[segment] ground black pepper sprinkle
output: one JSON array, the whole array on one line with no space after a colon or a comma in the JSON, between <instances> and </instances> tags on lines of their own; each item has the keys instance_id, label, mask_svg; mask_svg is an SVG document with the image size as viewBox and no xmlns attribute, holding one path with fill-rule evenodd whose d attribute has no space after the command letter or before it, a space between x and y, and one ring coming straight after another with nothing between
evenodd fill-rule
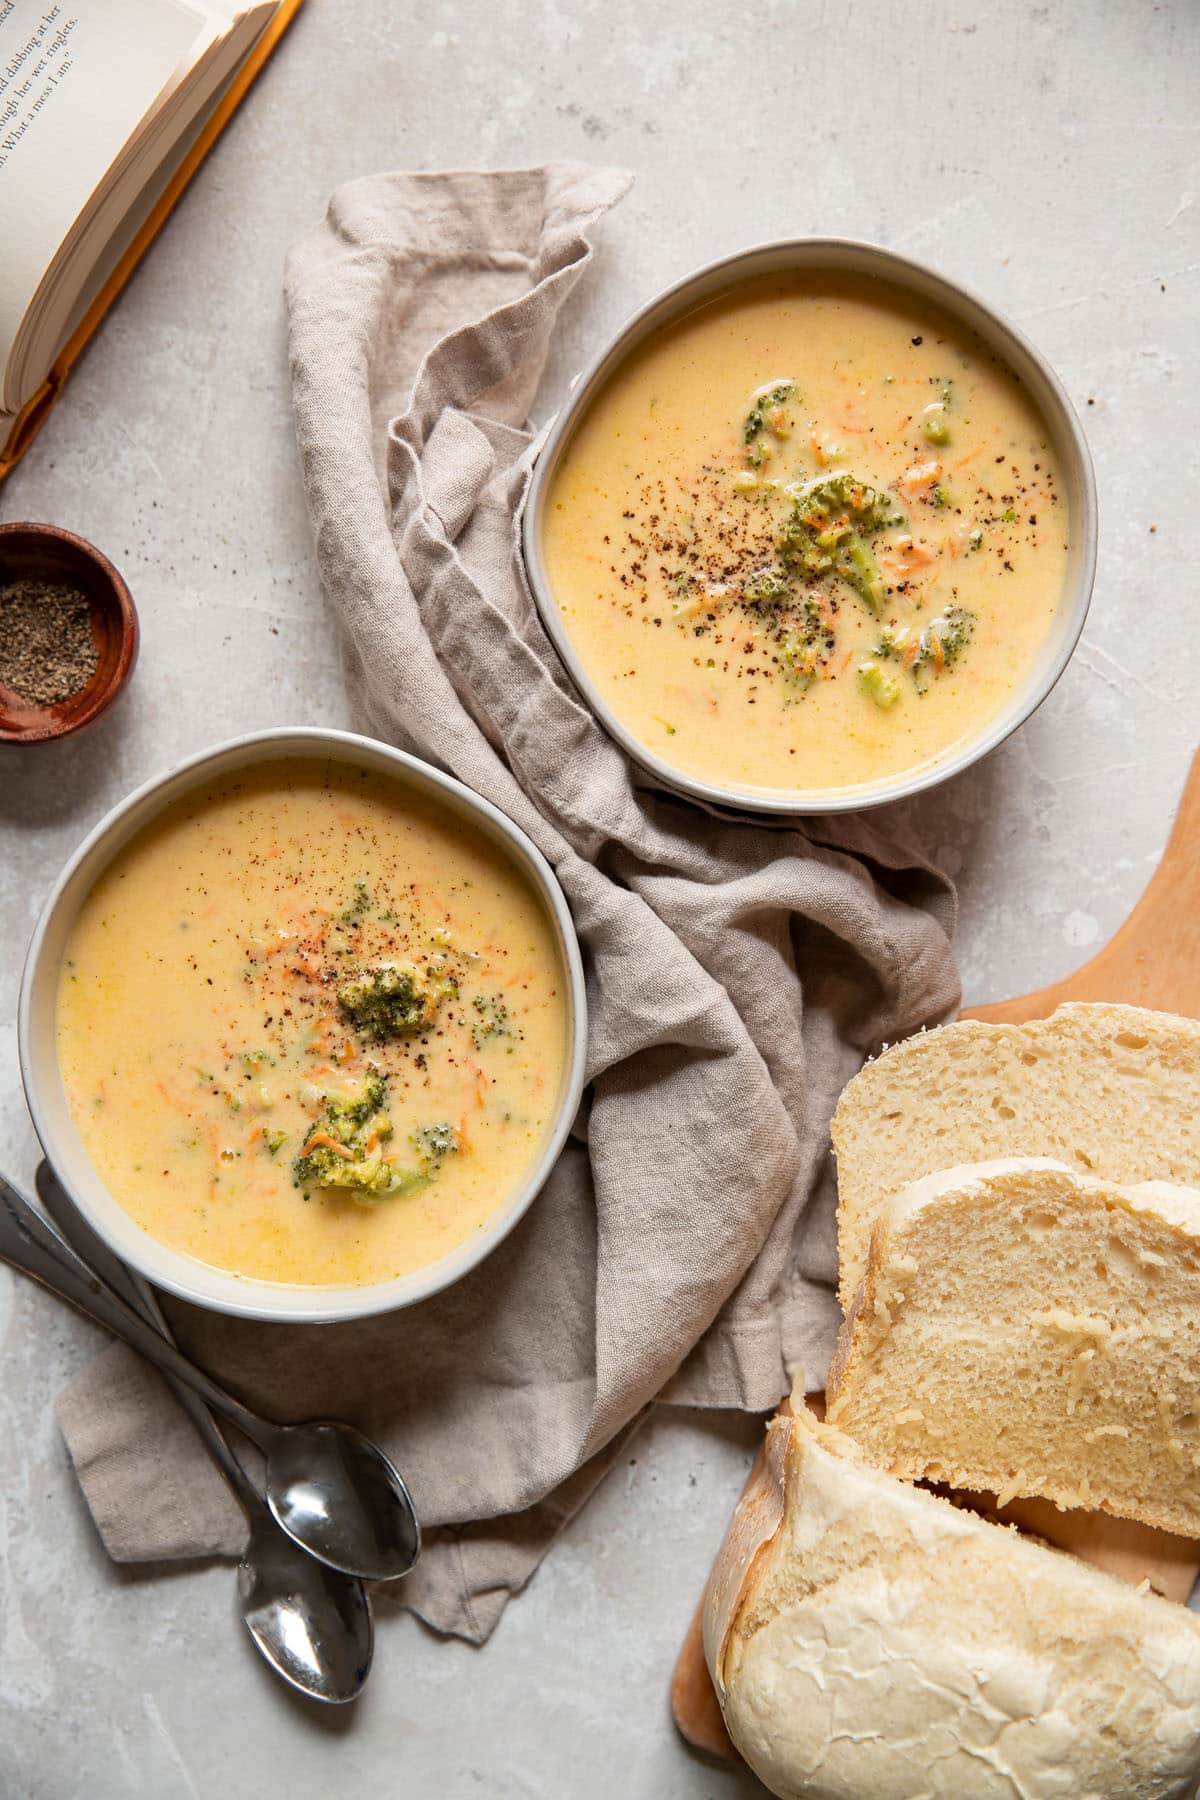
<instances>
[{"instance_id":1,"label":"ground black pepper sprinkle","mask_svg":"<svg viewBox=\"0 0 1200 1800\"><path fill-rule=\"evenodd\" d=\"M33 704L48 705L65 700L79 692L97 671L98 659L91 633L90 611L86 595L73 587L34 580L21 580L0 586L0 683Z\"/></svg>"}]
</instances>

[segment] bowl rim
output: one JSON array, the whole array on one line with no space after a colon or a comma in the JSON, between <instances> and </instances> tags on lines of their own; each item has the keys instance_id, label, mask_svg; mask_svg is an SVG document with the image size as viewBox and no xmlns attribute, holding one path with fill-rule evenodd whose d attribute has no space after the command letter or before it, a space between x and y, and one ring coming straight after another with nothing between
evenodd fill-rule
<instances>
[{"instance_id":1,"label":"bowl rim","mask_svg":"<svg viewBox=\"0 0 1200 1800\"><path fill-rule=\"evenodd\" d=\"M520 538L523 567L540 619L576 688L609 736L642 768L667 788L707 804L756 814L800 816L857 811L911 797L948 780L991 752L1031 717L1051 693L1071 659L1086 622L1094 588L1098 541L1098 506L1092 457L1076 410L1049 361L1024 333L967 286L924 263L869 240L844 237L810 236L768 240L716 258L669 285L634 312L572 381L570 396L545 431L522 503ZM898 288L927 298L982 337L1029 391L1028 372L1042 391L1031 394L1051 433L1072 499L1072 536L1077 546L1074 577L1061 596L1063 625L1046 662L1036 664L1016 696L985 728L905 773L853 787L779 790L728 787L678 769L639 739L613 711L588 672L557 608L541 552L541 522L549 484L577 423L610 375L654 329L757 273L779 272L791 267L879 277Z\"/></svg>"},{"instance_id":2,"label":"bowl rim","mask_svg":"<svg viewBox=\"0 0 1200 1800\"><path fill-rule=\"evenodd\" d=\"M120 627L117 663L106 683L97 688L95 676L66 701L48 707L30 703L31 723L13 728L0 721L0 744L24 745L60 741L85 728L102 716L125 689L137 661L140 639L139 617L127 582L117 566L89 540L63 527L35 520L0 521L0 561L6 540L24 534L33 538L66 545L97 569L111 598L110 610ZM62 717L54 717L57 709L67 709Z\"/></svg>"},{"instance_id":3,"label":"bowl rim","mask_svg":"<svg viewBox=\"0 0 1200 1800\"><path fill-rule=\"evenodd\" d=\"M414 1305L445 1289L477 1266L518 1225L549 1177L574 1123L585 1084L587 1001L579 941L563 891L548 860L524 831L491 801L422 759L362 734L319 727L276 727L231 738L181 760L141 784L102 816L62 868L43 905L23 965L16 1023L21 1080L34 1129L47 1159L80 1212L113 1251L159 1288L210 1311L268 1322L329 1323L373 1316ZM68 931L94 882L124 846L175 801L209 778L276 760L327 757L338 763L362 763L447 806L477 827L524 871L548 911L562 956L567 1001L566 1044L558 1102L537 1158L508 1201L482 1227L436 1262L384 1282L305 1287L224 1272L159 1242L124 1211L95 1169L70 1116L54 1042L54 1012L61 951L50 948L52 932ZM38 1029L38 1020L49 1007L49 1031Z\"/></svg>"}]
</instances>

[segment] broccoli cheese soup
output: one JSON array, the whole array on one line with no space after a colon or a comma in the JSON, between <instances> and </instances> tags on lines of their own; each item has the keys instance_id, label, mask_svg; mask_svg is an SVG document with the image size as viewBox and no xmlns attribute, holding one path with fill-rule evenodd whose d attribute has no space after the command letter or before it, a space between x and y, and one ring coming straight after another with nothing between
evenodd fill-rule
<instances>
[{"instance_id":1,"label":"broccoli cheese soup","mask_svg":"<svg viewBox=\"0 0 1200 1800\"><path fill-rule=\"evenodd\" d=\"M498 846L400 784L339 762L296 759L220 778L178 801L116 856L86 899L68 940L57 995L57 1053L71 1113L94 1165L117 1202L158 1241L226 1272L294 1285L382 1282L427 1266L477 1232L515 1194L540 1154L561 1098L570 1027L568 978L552 919L536 890Z\"/></svg>"},{"instance_id":2,"label":"broccoli cheese soup","mask_svg":"<svg viewBox=\"0 0 1200 1800\"><path fill-rule=\"evenodd\" d=\"M932 762L980 731L1028 679L1047 640L1064 585L1069 517L1045 421L1009 369L971 332L881 282L801 273L753 278L652 333L583 410L545 491L540 544L551 607L599 695L631 736L684 775L747 791L846 788L887 780Z\"/></svg>"}]
</instances>

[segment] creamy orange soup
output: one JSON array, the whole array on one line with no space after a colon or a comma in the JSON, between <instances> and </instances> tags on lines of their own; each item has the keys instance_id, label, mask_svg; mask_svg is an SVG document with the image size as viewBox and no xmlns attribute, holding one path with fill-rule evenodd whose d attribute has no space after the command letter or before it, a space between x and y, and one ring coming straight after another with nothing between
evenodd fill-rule
<instances>
[{"instance_id":1,"label":"creamy orange soup","mask_svg":"<svg viewBox=\"0 0 1200 1800\"><path fill-rule=\"evenodd\" d=\"M681 773L751 791L852 787L897 776L940 757L981 729L1027 679L1046 641L1065 581L1068 511L1044 421L1020 385L980 340L883 284L784 275L745 283L656 333L622 365L581 417L547 492L541 547L553 602L582 663L608 706L633 736Z\"/></svg>"},{"instance_id":2,"label":"creamy orange soup","mask_svg":"<svg viewBox=\"0 0 1200 1800\"><path fill-rule=\"evenodd\" d=\"M87 899L69 940L59 985L58 1054L71 1111L91 1158L116 1200L156 1239L219 1269L283 1283L309 1285L377 1282L422 1268L465 1241L507 1203L541 1150L559 1098L567 1048L566 977L553 924L538 893L500 849L385 778L326 762L290 761L225 779L179 802L119 854Z\"/></svg>"}]
</instances>

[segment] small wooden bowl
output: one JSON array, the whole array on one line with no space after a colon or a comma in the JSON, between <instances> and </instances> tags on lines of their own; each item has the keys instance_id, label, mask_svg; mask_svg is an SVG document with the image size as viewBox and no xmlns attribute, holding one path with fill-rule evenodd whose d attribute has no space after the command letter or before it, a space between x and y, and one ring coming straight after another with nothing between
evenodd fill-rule
<instances>
[{"instance_id":1,"label":"small wooden bowl","mask_svg":"<svg viewBox=\"0 0 1200 1800\"><path fill-rule=\"evenodd\" d=\"M95 674L74 696L49 705L33 704L0 683L0 742L33 743L64 737L91 723L112 703L128 681L136 660L139 638L137 615L127 586L115 567L86 540L61 528L41 523L19 522L0 524L0 588L14 581L29 580L72 586L86 595L90 609L92 638L99 658Z\"/></svg>"}]
</instances>

